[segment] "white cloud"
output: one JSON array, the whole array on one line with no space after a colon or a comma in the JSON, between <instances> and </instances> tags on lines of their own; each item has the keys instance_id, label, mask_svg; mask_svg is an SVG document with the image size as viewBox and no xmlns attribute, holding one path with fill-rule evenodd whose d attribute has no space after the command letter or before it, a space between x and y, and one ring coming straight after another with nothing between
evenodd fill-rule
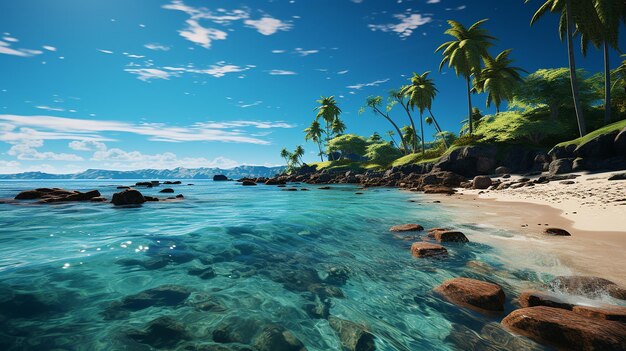
<instances>
[{"instance_id":1,"label":"white cloud","mask_svg":"<svg viewBox=\"0 0 626 351\"><path fill-rule=\"evenodd\" d=\"M208 68L204 69L185 67L178 67L166 66L159 68L128 68L124 71L137 75L139 80L147 81L154 79L162 79L169 80L170 77L177 77L185 73L204 74L219 78L231 73L236 73L246 71L254 67L253 65L248 65L244 67L231 64L222 61L212 65Z\"/></svg>"},{"instance_id":2,"label":"white cloud","mask_svg":"<svg viewBox=\"0 0 626 351\"><path fill-rule=\"evenodd\" d=\"M283 70L276 69L269 71L269 74L272 75L296 75L297 73L293 71Z\"/></svg>"},{"instance_id":3,"label":"white cloud","mask_svg":"<svg viewBox=\"0 0 626 351\"><path fill-rule=\"evenodd\" d=\"M66 111L64 110L66 109L57 107L43 106L35 106L35 108L44 110L51 111L61 112Z\"/></svg>"},{"instance_id":4,"label":"white cloud","mask_svg":"<svg viewBox=\"0 0 626 351\"><path fill-rule=\"evenodd\" d=\"M113 54L114 52L109 50L99 49L96 50L102 53L109 54Z\"/></svg>"},{"instance_id":5,"label":"white cloud","mask_svg":"<svg viewBox=\"0 0 626 351\"><path fill-rule=\"evenodd\" d=\"M441 0L428 0L427 3L428 4L433 4L440 3Z\"/></svg>"},{"instance_id":6,"label":"white cloud","mask_svg":"<svg viewBox=\"0 0 626 351\"><path fill-rule=\"evenodd\" d=\"M80 151L105 150L107 148L105 144L101 142L85 140L77 141L76 139L75 141L71 141L68 145L69 148L73 150Z\"/></svg>"},{"instance_id":7,"label":"white cloud","mask_svg":"<svg viewBox=\"0 0 626 351\"><path fill-rule=\"evenodd\" d=\"M245 20L244 23L248 26L255 28L258 32L264 35L270 35L274 34L278 31L289 31L292 27L291 23L281 21L281 20L270 17L264 17L258 20Z\"/></svg>"},{"instance_id":8,"label":"white cloud","mask_svg":"<svg viewBox=\"0 0 626 351\"><path fill-rule=\"evenodd\" d=\"M246 108L255 106L259 105L263 103L264 102L259 100L252 103L240 103L238 106L242 108Z\"/></svg>"},{"instance_id":9,"label":"white cloud","mask_svg":"<svg viewBox=\"0 0 626 351\"><path fill-rule=\"evenodd\" d=\"M46 50L54 52L57 51L57 48L52 46L46 45L45 45L42 47Z\"/></svg>"},{"instance_id":10,"label":"white cloud","mask_svg":"<svg viewBox=\"0 0 626 351\"><path fill-rule=\"evenodd\" d=\"M213 28L206 28L199 24L197 20L190 19L186 21L187 25L186 29L179 31L179 34L186 39L199 45L207 49L211 47L211 42L214 40L225 40L227 37L227 33L223 31Z\"/></svg>"},{"instance_id":11,"label":"white cloud","mask_svg":"<svg viewBox=\"0 0 626 351\"><path fill-rule=\"evenodd\" d=\"M5 41L14 43L19 41L18 39L11 37L6 36L6 37L1 38Z\"/></svg>"},{"instance_id":12,"label":"white cloud","mask_svg":"<svg viewBox=\"0 0 626 351\"><path fill-rule=\"evenodd\" d=\"M271 52L275 54L281 54L287 52L284 50L272 50Z\"/></svg>"},{"instance_id":13,"label":"white cloud","mask_svg":"<svg viewBox=\"0 0 626 351\"><path fill-rule=\"evenodd\" d=\"M243 128L269 129L276 128L291 128L295 126L282 122L246 121L214 122L196 123L186 126L173 126L164 124L148 123L139 124L126 122L67 118L62 117L40 116L0 115L3 131L0 135L0 141L16 143L26 140L64 140L100 142L114 140L103 136L98 133L108 132L127 133L145 136L151 141L180 142L209 141L258 144L262 145L269 144L268 141L250 136Z\"/></svg>"},{"instance_id":14,"label":"white cloud","mask_svg":"<svg viewBox=\"0 0 626 351\"><path fill-rule=\"evenodd\" d=\"M401 38L406 38L412 35L413 31L417 28L432 21L432 17L427 16L407 10L407 12L403 14L396 14L392 16L398 20L399 20L399 23L385 24L369 24L368 26L372 31L393 32L397 33Z\"/></svg>"},{"instance_id":15,"label":"white cloud","mask_svg":"<svg viewBox=\"0 0 626 351\"><path fill-rule=\"evenodd\" d=\"M160 79L169 80L170 76L175 76L178 74L174 72L169 72L159 69L150 68L146 68L132 69L128 68L123 70L136 75L139 80L145 81L149 81L152 79Z\"/></svg>"},{"instance_id":16,"label":"white cloud","mask_svg":"<svg viewBox=\"0 0 626 351\"><path fill-rule=\"evenodd\" d=\"M319 50L305 50L301 48L296 48L294 52L297 54L299 54L301 56L307 56L313 54L319 53Z\"/></svg>"},{"instance_id":17,"label":"white cloud","mask_svg":"<svg viewBox=\"0 0 626 351\"><path fill-rule=\"evenodd\" d=\"M462 5L460 6L459 6L455 8L447 8L444 10L449 11L458 11L466 9L466 5Z\"/></svg>"},{"instance_id":18,"label":"white cloud","mask_svg":"<svg viewBox=\"0 0 626 351\"><path fill-rule=\"evenodd\" d=\"M345 70L337 72L338 75L343 75L348 73L350 71L348 70Z\"/></svg>"},{"instance_id":19,"label":"white cloud","mask_svg":"<svg viewBox=\"0 0 626 351\"><path fill-rule=\"evenodd\" d=\"M170 47L168 46L156 43L149 43L144 45L145 48L156 51L169 51L170 49Z\"/></svg>"},{"instance_id":20,"label":"white cloud","mask_svg":"<svg viewBox=\"0 0 626 351\"><path fill-rule=\"evenodd\" d=\"M39 50L24 49L22 48L16 49L11 47L11 43L4 41L0 41L0 54L12 55L22 57L30 57L44 53ZM8 38L2 38L6 40ZM9 38L12 39L14 38Z\"/></svg>"},{"instance_id":21,"label":"white cloud","mask_svg":"<svg viewBox=\"0 0 626 351\"><path fill-rule=\"evenodd\" d=\"M139 59L140 58L144 58L145 56L134 54L132 54L125 52L122 54L130 58L135 58Z\"/></svg>"},{"instance_id":22,"label":"white cloud","mask_svg":"<svg viewBox=\"0 0 626 351\"><path fill-rule=\"evenodd\" d=\"M381 84L389 81L388 77L387 79L377 80L372 82L366 83L362 83L349 86L346 87L349 89L359 90L365 87L370 87L377 86Z\"/></svg>"},{"instance_id":23,"label":"white cloud","mask_svg":"<svg viewBox=\"0 0 626 351\"><path fill-rule=\"evenodd\" d=\"M19 160L25 160L29 161L38 160L67 161L80 161L84 159L78 155L63 153L45 152L41 152L37 149L43 146L44 144L43 140L23 140L18 143L13 145L8 151L7 154L15 157Z\"/></svg>"}]
</instances>

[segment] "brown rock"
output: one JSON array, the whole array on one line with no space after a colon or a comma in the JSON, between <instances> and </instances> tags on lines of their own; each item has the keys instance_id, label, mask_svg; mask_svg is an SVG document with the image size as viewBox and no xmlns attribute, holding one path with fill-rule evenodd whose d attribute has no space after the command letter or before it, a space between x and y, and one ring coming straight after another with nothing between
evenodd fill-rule
<instances>
[{"instance_id":1,"label":"brown rock","mask_svg":"<svg viewBox=\"0 0 626 351\"><path fill-rule=\"evenodd\" d=\"M243 180L242 183L243 186L254 186L258 184L253 180Z\"/></svg>"},{"instance_id":2,"label":"brown rock","mask_svg":"<svg viewBox=\"0 0 626 351\"><path fill-rule=\"evenodd\" d=\"M434 256L447 255L447 250L443 246L431 243L425 242L414 242L411 247L411 252L413 256L418 257L429 257Z\"/></svg>"},{"instance_id":3,"label":"brown rock","mask_svg":"<svg viewBox=\"0 0 626 351\"><path fill-rule=\"evenodd\" d=\"M555 294L547 292L543 292L535 290L526 290L521 293L519 299L520 306L524 308L528 307L543 306L556 308L560 308L570 310L574 307L574 303L568 302L561 297Z\"/></svg>"},{"instance_id":4,"label":"brown rock","mask_svg":"<svg viewBox=\"0 0 626 351\"><path fill-rule=\"evenodd\" d=\"M571 236L571 234L567 231L563 229L559 228L555 228L551 227L552 228L547 228L544 230L544 234L555 236Z\"/></svg>"},{"instance_id":5,"label":"brown rock","mask_svg":"<svg viewBox=\"0 0 626 351\"><path fill-rule=\"evenodd\" d=\"M492 311L503 311L504 307L505 295L502 289L499 285L483 281L466 278L455 278L446 281L434 290L453 303L464 306L477 308L481 310Z\"/></svg>"},{"instance_id":6,"label":"brown rock","mask_svg":"<svg viewBox=\"0 0 626 351\"><path fill-rule=\"evenodd\" d=\"M143 195L139 191L131 189L126 190L118 193L113 194L112 201L111 201L115 206L124 205L137 205L142 204L146 201Z\"/></svg>"},{"instance_id":7,"label":"brown rock","mask_svg":"<svg viewBox=\"0 0 626 351\"><path fill-rule=\"evenodd\" d=\"M423 231L424 229L421 225L417 224L404 224L402 225L397 225L390 228L389 230L393 232L399 232L418 231Z\"/></svg>"},{"instance_id":8,"label":"brown rock","mask_svg":"<svg viewBox=\"0 0 626 351\"><path fill-rule=\"evenodd\" d=\"M543 306L538 306L515 310L502 320L502 325L515 332L528 337L540 343L547 343L568 350L581 350L585 351L596 350L608 351L613 350L626 350L626 325L618 322L589 318L567 310Z\"/></svg>"},{"instance_id":9,"label":"brown rock","mask_svg":"<svg viewBox=\"0 0 626 351\"><path fill-rule=\"evenodd\" d=\"M29 200L41 198L44 193L36 190L27 190L21 192L17 195L16 195L14 199L17 200Z\"/></svg>"},{"instance_id":10,"label":"brown rock","mask_svg":"<svg viewBox=\"0 0 626 351\"><path fill-rule=\"evenodd\" d=\"M423 187L423 189L424 193L429 194L446 194L451 195L457 192L452 188L446 186L432 185L427 185Z\"/></svg>"},{"instance_id":11,"label":"brown rock","mask_svg":"<svg viewBox=\"0 0 626 351\"><path fill-rule=\"evenodd\" d=\"M472 184L473 188L482 190L487 188L492 185L492 181L490 177L486 176L477 176L473 179Z\"/></svg>"},{"instance_id":12,"label":"brown rock","mask_svg":"<svg viewBox=\"0 0 626 351\"><path fill-rule=\"evenodd\" d=\"M585 296L591 298L595 298L600 296L603 294L607 294L615 298L625 300L626 298L626 289L625 289L606 279L590 276L558 276L550 284L552 289L572 294Z\"/></svg>"},{"instance_id":13,"label":"brown rock","mask_svg":"<svg viewBox=\"0 0 626 351\"><path fill-rule=\"evenodd\" d=\"M572 311L583 316L591 318L601 319L621 322L626 324L626 307L613 305L604 305L600 306L574 306Z\"/></svg>"},{"instance_id":14,"label":"brown rock","mask_svg":"<svg viewBox=\"0 0 626 351\"><path fill-rule=\"evenodd\" d=\"M439 230L441 231L435 231L432 233L432 237L439 242L460 242L464 243L469 241L465 235L461 232L457 231L443 231Z\"/></svg>"}]
</instances>

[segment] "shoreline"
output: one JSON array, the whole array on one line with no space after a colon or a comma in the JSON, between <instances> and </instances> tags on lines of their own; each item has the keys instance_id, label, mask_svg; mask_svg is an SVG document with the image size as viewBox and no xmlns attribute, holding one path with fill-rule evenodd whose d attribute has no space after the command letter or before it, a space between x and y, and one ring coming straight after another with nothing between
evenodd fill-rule
<instances>
[{"instance_id":1,"label":"shoreline","mask_svg":"<svg viewBox=\"0 0 626 351\"><path fill-rule=\"evenodd\" d=\"M495 246L499 249L511 251L519 255L519 249L531 256L540 252L556 260L555 264L565 266L578 275L592 275L610 280L622 286L626 286L626 277L623 273L623 267L626 263L626 206L617 205L613 207L622 208L622 216L609 223L603 223L601 227L624 228L624 230L586 230L591 224L596 223L595 215L597 211L587 211L589 205L583 205L576 216L570 215L565 208L539 202L539 200L529 201L520 197L528 188L513 189L519 197L509 196L497 196L498 192L478 194L480 191L460 189L464 192L449 196L441 194L422 194L428 199L439 201L444 205L455 210L459 219L467 223L476 223L484 226L484 231L502 229L520 234L524 240L509 240L489 235L476 241ZM570 237L551 236L542 233L547 227L555 227L564 229L571 233Z\"/></svg>"}]
</instances>

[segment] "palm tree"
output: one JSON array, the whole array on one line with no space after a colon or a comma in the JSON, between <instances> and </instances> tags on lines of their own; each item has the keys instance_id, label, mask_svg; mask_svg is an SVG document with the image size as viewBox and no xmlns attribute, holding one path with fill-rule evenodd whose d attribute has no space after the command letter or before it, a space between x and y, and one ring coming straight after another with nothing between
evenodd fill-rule
<instances>
[{"instance_id":1,"label":"palm tree","mask_svg":"<svg viewBox=\"0 0 626 351\"><path fill-rule=\"evenodd\" d=\"M409 147L408 149L407 143L403 134L400 129L394 121L390 118L388 113L380 111L380 108L382 104L382 100L383 100L381 96L371 96L366 99L366 107L370 108L375 114L378 114L385 118L394 127L401 139L402 144L403 148L405 154L409 152ZM365 109L365 106L358 112L362 113Z\"/></svg>"},{"instance_id":2,"label":"palm tree","mask_svg":"<svg viewBox=\"0 0 626 351\"><path fill-rule=\"evenodd\" d=\"M391 140L392 145L399 146L393 137L395 134L396 133L392 130L390 130L386 132L385 135L389 137Z\"/></svg>"},{"instance_id":3,"label":"palm tree","mask_svg":"<svg viewBox=\"0 0 626 351\"><path fill-rule=\"evenodd\" d=\"M291 157L292 157L292 153L287 150L286 148L282 148L280 152L280 157L284 159L287 163L289 165Z\"/></svg>"},{"instance_id":4,"label":"palm tree","mask_svg":"<svg viewBox=\"0 0 626 351\"><path fill-rule=\"evenodd\" d=\"M409 143L413 143L418 144L416 143L420 142L420 138L415 132L415 131L412 126L408 125L404 125L401 130L404 137L408 144Z\"/></svg>"},{"instance_id":5,"label":"palm tree","mask_svg":"<svg viewBox=\"0 0 626 351\"><path fill-rule=\"evenodd\" d=\"M338 117L336 118L335 118L331 124L331 131L335 136L339 136L343 134L347 128L343 121Z\"/></svg>"},{"instance_id":6,"label":"palm tree","mask_svg":"<svg viewBox=\"0 0 626 351\"><path fill-rule=\"evenodd\" d=\"M408 104L411 109L418 108L420 113L421 141L423 154L425 152L424 139L423 116L423 112L426 110L431 111L432 103L438 91L435 86L434 81L427 76L431 73L429 71L420 75L413 72L413 76L410 80L411 84L401 89L403 94L408 97ZM436 125L439 133L442 133L437 122ZM436 122L431 112L430 113L432 120Z\"/></svg>"},{"instance_id":7,"label":"palm tree","mask_svg":"<svg viewBox=\"0 0 626 351\"><path fill-rule=\"evenodd\" d=\"M576 68L573 44L574 29L576 25L575 18L580 19L579 23L583 21L589 14L584 13L585 1L559 0L547 0L536 12L531 20L531 26L542 17L546 12L560 13L559 31L561 40L566 36L568 48L568 57L572 94L574 101L574 105L579 129L579 133L582 138L586 133L586 128L582 109L579 97L578 83L576 77ZM527 4L530 0L525 1Z\"/></svg>"},{"instance_id":8,"label":"palm tree","mask_svg":"<svg viewBox=\"0 0 626 351\"><path fill-rule=\"evenodd\" d=\"M514 89L517 84L522 81L520 72L528 72L518 67L511 66L513 62L509 57L511 49L502 51L496 58L488 57L484 59L485 66L478 75L475 75L473 84L475 92L487 92L486 108L489 108L493 102L496 108L496 112L500 113L500 106L503 100L511 100L514 96Z\"/></svg>"},{"instance_id":9,"label":"palm tree","mask_svg":"<svg viewBox=\"0 0 626 351\"><path fill-rule=\"evenodd\" d=\"M298 164L302 164L302 157L304 156L305 152L302 146L298 145L300 146L297 146L292 155L292 159L296 162L293 163Z\"/></svg>"},{"instance_id":10,"label":"palm tree","mask_svg":"<svg viewBox=\"0 0 626 351\"><path fill-rule=\"evenodd\" d=\"M338 106L333 96L326 97L322 96L317 102L321 105L313 109L318 112L316 116L316 119L322 118L326 124L326 144L328 144L329 140L332 139L332 133L331 126L334 121L338 118L342 111ZM329 154L329 158L333 159L332 158L331 154Z\"/></svg>"},{"instance_id":11,"label":"palm tree","mask_svg":"<svg viewBox=\"0 0 626 351\"><path fill-rule=\"evenodd\" d=\"M318 120L313 120L310 126L304 130L306 134L305 135L305 140L310 140L314 142L318 145L319 153L320 158L323 163L324 161L323 156L324 154L321 147L322 139L322 134L323 132L320 124Z\"/></svg>"},{"instance_id":12,"label":"palm tree","mask_svg":"<svg viewBox=\"0 0 626 351\"><path fill-rule=\"evenodd\" d=\"M604 56L604 66L605 112L604 122L607 124L611 121L611 77L609 57L609 49L612 48L619 51L618 41L620 26L622 22L626 23L626 2L622 0L593 0L590 2L583 2L589 8L585 8L584 13L588 14L584 21L577 24L578 30L581 34L581 38L583 55L586 55L589 41L597 48L602 48Z\"/></svg>"},{"instance_id":13,"label":"palm tree","mask_svg":"<svg viewBox=\"0 0 626 351\"><path fill-rule=\"evenodd\" d=\"M393 105L394 103L398 103L402 106L406 113L412 126L412 130L416 133L415 125L407 103L405 100L406 96L402 91L404 87L399 88L401 89L393 89L389 92L389 96L392 101L387 109L389 110ZM409 143L412 147L414 153L417 152L417 134L412 139L414 143Z\"/></svg>"},{"instance_id":14,"label":"palm tree","mask_svg":"<svg viewBox=\"0 0 626 351\"><path fill-rule=\"evenodd\" d=\"M469 128L470 136L473 132L471 120L472 107L470 81L472 75L480 72L481 66L481 59L489 56L488 49L493 45L492 41L496 39L480 26L488 19L484 19L477 22L467 29L461 23L451 20L447 21L451 27L444 32L455 39L447 42L437 48L435 52L442 51L443 59L439 68L439 72L447 63L449 67L454 68L457 76L465 77L467 86Z\"/></svg>"}]
</instances>

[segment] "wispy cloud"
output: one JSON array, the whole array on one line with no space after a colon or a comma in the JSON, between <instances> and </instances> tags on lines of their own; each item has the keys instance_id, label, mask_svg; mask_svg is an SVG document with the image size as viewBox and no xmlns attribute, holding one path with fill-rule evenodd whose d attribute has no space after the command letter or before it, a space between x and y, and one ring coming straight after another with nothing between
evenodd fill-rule
<instances>
[{"instance_id":1,"label":"wispy cloud","mask_svg":"<svg viewBox=\"0 0 626 351\"><path fill-rule=\"evenodd\" d=\"M460 11L466 9L467 6L466 5L462 5L454 8L447 8L444 10L449 11Z\"/></svg>"},{"instance_id":2,"label":"wispy cloud","mask_svg":"<svg viewBox=\"0 0 626 351\"><path fill-rule=\"evenodd\" d=\"M57 50L57 48L52 46L47 45L43 45L45 46L42 46L42 48L49 51L56 52Z\"/></svg>"},{"instance_id":3,"label":"wispy cloud","mask_svg":"<svg viewBox=\"0 0 626 351\"><path fill-rule=\"evenodd\" d=\"M152 67L134 68L136 65L131 68L123 69L127 72L136 75L138 79L147 82L151 80L158 79L168 80L172 77L178 77L186 73L209 75L216 78L222 77L228 74L246 71L254 67L253 65L241 66L230 64L222 61L203 69L186 66L186 67L165 66L163 67Z\"/></svg>"},{"instance_id":4,"label":"wispy cloud","mask_svg":"<svg viewBox=\"0 0 626 351\"><path fill-rule=\"evenodd\" d=\"M57 107L53 107L42 105L38 105L40 106L35 106L35 108L48 111L52 111L61 112L66 110L63 108Z\"/></svg>"},{"instance_id":5,"label":"wispy cloud","mask_svg":"<svg viewBox=\"0 0 626 351\"><path fill-rule=\"evenodd\" d=\"M275 54L281 54L286 52L286 50L272 50L271 52Z\"/></svg>"},{"instance_id":6,"label":"wispy cloud","mask_svg":"<svg viewBox=\"0 0 626 351\"><path fill-rule=\"evenodd\" d=\"M369 87L378 86L389 81L389 78L386 79L378 80L371 82L367 83L363 83L347 86L348 89L359 90L360 90L365 87Z\"/></svg>"},{"instance_id":7,"label":"wispy cloud","mask_svg":"<svg viewBox=\"0 0 626 351\"><path fill-rule=\"evenodd\" d=\"M244 22L247 26L255 28L258 32L264 35L270 35L274 34L279 31L287 31L292 28L292 24L287 22L282 21L271 17L264 17L258 20L245 20Z\"/></svg>"},{"instance_id":8,"label":"wispy cloud","mask_svg":"<svg viewBox=\"0 0 626 351\"><path fill-rule=\"evenodd\" d=\"M212 122L197 123L187 126L174 126L165 124L149 123L138 124L127 122L98 120L78 119L60 117L42 116L0 115L4 131L0 135L0 141L16 143L26 140L71 140L97 142L110 141L114 140L100 134L107 132L120 132L146 136L151 141L180 142L209 141L258 144L270 144L267 140L252 137L241 129L252 128L258 129L291 128L296 126L283 122L250 121Z\"/></svg>"},{"instance_id":9,"label":"wispy cloud","mask_svg":"<svg viewBox=\"0 0 626 351\"><path fill-rule=\"evenodd\" d=\"M403 14L396 14L392 16L399 21L398 23L382 24L369 24L368 26L372 31L393 32L398 34L403 39L410 37L415 29L425 24L432 22L432 17L408 10Z\"/></svg>"},{"instance_id":10,"label":"wispy cloud","mask_svg":"<svg viewBox=\"0 0 626 351\"><path fill-rule=\"evenodd\" d=\"M296 75L297 73L293 71L276 69L274 69L267 72L271 75Z\"/></svg>"},{"instance_id":11,"label":"wispy cloud","mask_svg":"<svg viewBox=\"0 0 626 351\"><path fill-rule=\"evenodd\" d=\"M348 70L345 70L337 72L338 75L343 75L348 73L350 71Z\"/></svg>"},{"instance_id":12,"label":"wispy cloud","mask_svg":"<svg viewBox=\"0 0 626 351\"><path fill-rule=\"evenodd\" d=\"M156 51L169 51L170 49L170 47L168 46L156 43L149 43L144 45L145 48Z\"/></svg>"},{"instance_id":13,"label":"wispy cloud","mask_svg":"<svg viewBox=\"0 0 626 351\"><path fill-rule=\"evenodd\" d=\"M18 41L17 39L9 37L3 37L4 41L0 41L0 54L4 54L9 55L23 57L30 57L44 53L39 50L26 49L22 48L12 48L12 44Z\"/></svg>"},{"instance_id":14,"label":"wispy cloud","mask_svg":"<svg viewBox=\"0 0 626 351\"><path fill-rule=\"evenodd\" d=\"M153 68L128 68L123 71L136 75L138 79L147 82L154 79L158 79L169 80L169 78L173 76L177 76L179 73L171 71L167 71L159 69Z\"/></svg>"},{"instance_id":15,"label":"wispy cloud","mask_svg":"<svg viewBox=\"0 0 626 351\"><path fill-rule=\"evenodd\" d=\"M440 0L428 0L427 3L428 4L434 4L439 3L442 1Z\"/></svg>"},{"instance_id":16,"label":"wispy cloud","mask_svg":"<svg viewBox=\"0 0 626 351\"><path fill-rule=\"evenodd\" d=\"M109 54L113 54L114 52L109 50L99 49L96 50L102 53Z\"/></svg>"},{"instance_id":17,"label":"wispy cloud","mask_svg":"<svg viewBox=\"0 0 626 351\"><path fill-rule=\"evenodd\" d=\"M314 54L319 53L319 50L305 50L302 48L297 48L293 51L297 54L301 56L306 56Z\"/></svg>"},{"instance_id":18,"label":"wispy cloud","mask_svg":"<svg viewBox=\"0 0 626 351\"><path fill-rule=\"evenodd\" d=\"M212 41L217 40L225 40L227 37L227 33L223 31L213 28L208 28L200 25L198 21L194 19L190 19L186 21L187 27L184 29L179 31L179 33L182 37L207 49L211 47Z\"/></svg>"}]
</instances>

